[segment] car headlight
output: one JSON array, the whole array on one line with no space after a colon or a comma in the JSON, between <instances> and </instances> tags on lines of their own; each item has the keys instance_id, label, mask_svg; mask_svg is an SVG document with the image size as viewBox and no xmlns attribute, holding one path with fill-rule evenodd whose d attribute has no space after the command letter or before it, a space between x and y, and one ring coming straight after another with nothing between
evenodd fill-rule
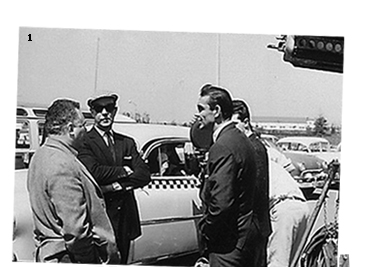
<instances>
[{"instance_id":1,"label":"car headlight","mask_svg":"<svg viewBox=\"0 0 370 267\"><path fill-rule=\"evenodd\" d=\"M312 180L310 179L314 178L313 174L309 172L308 172L306 173L305 173L303 178L308 180Z\"/></svg>"},{"instance_id":2,"label":"car headlight","mask_svg":"<svg viewBox=\"0 0 370 267\"><path fill-rule=\"evenodd\" d=\"M321 164L322 169L327 170L328 169L328 165L326 161L323 161Z\"/></svg>"}]
</instances>

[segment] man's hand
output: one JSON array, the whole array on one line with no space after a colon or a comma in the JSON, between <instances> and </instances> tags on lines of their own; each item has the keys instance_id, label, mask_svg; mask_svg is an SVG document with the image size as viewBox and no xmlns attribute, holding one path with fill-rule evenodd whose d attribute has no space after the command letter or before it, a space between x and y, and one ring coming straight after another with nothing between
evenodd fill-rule
<instances>
[{"instance_id":1,"label":"man's hand","mask_svg":"<svg viewBox=\"0 0 370 267\"><path fill-rule=\"evenodd\" d=\"M129 175L133 174L133 170L128 166L123 166L123 167L127 174L127 176L131 176Z\"/></svg>"},{"instance_id":2,"label":"man's hand","mask_svg":"<svg viewBox=\"0 0 370 267\"><path fill-rule=\"evenodd\" d=\"M103 263L108 264L119 264L121 259L121 257L120 253L117 248L116 244L114 243L109 242L107 245L107 258L106 262Z\"/></svg>"},{"instance_id":3,"label":"man's hand","mask_svg":"<svg viewBox=\"0 0 370 267\"><path fill-rule=\"evenodd\" d=\"M192 118L189 122L190 126L193 126L197 121L201 121L202 119L199 113L195 113Z\"/></svg>"}]
</instances>

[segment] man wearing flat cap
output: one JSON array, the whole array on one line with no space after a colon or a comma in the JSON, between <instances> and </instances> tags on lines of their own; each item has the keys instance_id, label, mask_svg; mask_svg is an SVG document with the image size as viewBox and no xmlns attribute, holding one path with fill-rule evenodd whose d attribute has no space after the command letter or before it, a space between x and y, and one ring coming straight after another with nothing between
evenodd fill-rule
<instances>
[{"instance_id":1,"label":"man wearing flat cap","mask_svg":"<svg viewBox=\"0 0 370 267\"><path fill-rule=\"evenodd\" d=\"M117 133L112 130L113 121L117 111L116 103L118 99L118 95L112 94L89 99L87 103L94 118L94 125L90 131L86 134L79 150L79 158L92 174L95 179L102 189L106 203L108 215L112 223L115 232L118 248L121 254L121 264L127 264L130 242L141 235L140 220L136 200L134 196L133 189L145 186L150 182L150 173L148 168L139 155L136 145L133 139L127 136Z\"/></svg>"}]
</instances>

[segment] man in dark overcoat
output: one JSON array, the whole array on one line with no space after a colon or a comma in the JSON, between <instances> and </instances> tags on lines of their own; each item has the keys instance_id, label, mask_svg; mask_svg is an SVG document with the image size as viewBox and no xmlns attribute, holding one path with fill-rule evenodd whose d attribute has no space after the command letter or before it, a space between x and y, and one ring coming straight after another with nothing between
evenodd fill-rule
<instances>
[{"instance_id":1,"label":"man in dark overcoat","mask_svg":"<svg viewBox=\"0 0 370 267\"><path fill-rule=\"evenodd\" d=\"M255 194L256 174L256 166L255 153L251 143L243 132L237 129L231 119L233 108L231 96L226 89L207 84L201 88L200 97L197 104L198 110L197 118L205 127L213 124L213 144L210 148L207 165L208 171L201 194L201 198L205 207L204 214L199 223L200 230L208 251L210 266L255 266L255 256L257 252L254 245L260 238L258 221L255 217L253 211Z\"/></svg>"},{"instance_id":2,"label":"man in dark overcoat","mask_svg":"<svg viewBox=\"0 0 370 267\"><path fill-rule=\"evenodd\" d=\"M107 212L114 228L118 247L121 254L121 263L126 265L130 246L130 241L135 239L141 235L140 221L137 204L134 194L133 189L145 186L150 182L150 173L148 168L141 158L136 146L135 141L130 137L117 133L112 130L113 121L117 111L116 103L118 98L116 94L104 95L88 100L88 105L95 122L92 128L86 135L81 147L79 149L79 158L91 173L103 190L107 208Z\"/></svg>"},{"instance_id":3,"label":"man in dark overcoat","mask_svg":"<svg viewBox=\"0 0 370 267\"><path fill-rule=\"evenodd\" d=\"M267 249L268 239L272 231L269 207L269 161L266 147L264 145L253 130L249 108L246 102L240 99L235 99L233 102L233 113L232 120L236 122L238 128L244 133L245 133L251 142L256 153L257 176L256 189L256 196L254 204L254 211L259 221L260 227L260 232L262 236L261 243L254 244L262 248L258 251L262 253L256 256L257 266L262 267L267 267Z\"/></svg>"}]
</instances>

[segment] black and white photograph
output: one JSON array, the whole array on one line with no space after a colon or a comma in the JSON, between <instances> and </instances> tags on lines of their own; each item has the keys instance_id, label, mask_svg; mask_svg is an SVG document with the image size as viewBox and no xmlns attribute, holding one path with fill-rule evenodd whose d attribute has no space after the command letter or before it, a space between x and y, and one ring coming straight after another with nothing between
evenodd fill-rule
<instances>
[{"instance_id":1,"label":"black and white photograph","mask_svg":"<svg viewBox=\"0 0 370 267\"><path fill-rule=\"evenodd\" d=\"M3 256L5 263L40 263L106 264L140 266L249 266L288 267L335 266L358 262L354 246L362 246L358 241L367 224L361 216L366 213L363 198L366 184L362 182L366 169L357 144L367 132L359 123L355 110L367 110L357 86L348 84L347 73L351 73L351 57L347 56L347 42L350 48L354 41L344 30L326 30L274 27L269 30L238 30L202 27L152 28L149 23L140 26L118 23L116 27L94 22L92 27L85 24L26 23L10 28L16 38L16 57L10 59L17 70L10 85L14 100L10 107L10 132L15 131L15 145L7 142L14 160L8 164L10 182L7 196L10 253ZM224 16L205 13L206 20L220 20Z\"/></svg>"}]
</instances>

